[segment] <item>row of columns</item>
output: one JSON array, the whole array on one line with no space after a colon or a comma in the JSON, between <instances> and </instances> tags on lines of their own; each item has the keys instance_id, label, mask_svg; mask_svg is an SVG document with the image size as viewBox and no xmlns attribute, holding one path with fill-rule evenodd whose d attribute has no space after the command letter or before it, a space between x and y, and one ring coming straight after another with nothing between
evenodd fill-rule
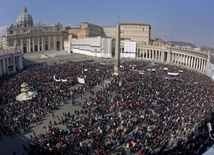
<instances>
[{"instance_id":1,"label":"row of columns","mask_svg":"<svg viewBox=\"0 0 214 155\"><path fill-rule=\"evenodd\" d=\"M59 43L59 47L60 49L58 50L62 50L63 48L63 40L62 36L60 36L60 40L57 40L56 36L47 36L49 37L30 37L26 38L25 46L26 48L26 53L39 51L52 50L50 49L57 50L57 41L59 41L60 45ZM24 48L24 41L22 37L21 42L21 46L20 44L22 51ZM52 37L52 44L51 42L51 37ZM37 49L34 48L37 46ZM45 47L47 44L47 48ZM52 48L51 46L52 45Z\"/></svg>"},{"instance_id":2,"label":"row of columns","mask_svg":"<svg viewBox=\"0 0 214 155\"><path fill-rule=\"evenodd\" d=\"M0 76L4 74L8 74L9 73L8 66L13 65L13 72L16 72L16 69L21 69L19 70L23 69L23 62L22 58L23 60L22 56L6 57L4 59L3 55L0 60Z\"/></svg>"},{"instance_id":3,"label":"row of columns","mask_svg":"<svg viewBox=\"0 0 214 155\"><path fill-rule=\"evenodd\" d=\"M177 53L168 53L169 57L171 58L169 62L174 64L186 66L190 68L194 69L201 72L205 72L206 68L207 60L199 57L196 57L188 55Z\"/></svg>"},{"instance_id":4,"label":"row of columns","mask_svg":"<svg viewBox=\"0 0 214 155\"><path fill-rule=\"evenodd\" d=\"M170 51L159 50L143 49L138 49L138 57L140 57L146 59L159 61L171 63L179 65L186 66L188 67L204 73L205 73L207 61L207 59L202 58L189 55L178 53L177 53Z\"/></svg>"},{"instance_id":5,"label":"row of columns","mask_svg":"<svg viewBox=\"0 0 214 155\"><path fill-rule=\"evenodd\" d=\"M161 50L157 50L143 49L139 49L138 53L138 57L141 57L145 59L152 59L153 60L164 61L163 52Z\"/></svg>"}]
</instances>

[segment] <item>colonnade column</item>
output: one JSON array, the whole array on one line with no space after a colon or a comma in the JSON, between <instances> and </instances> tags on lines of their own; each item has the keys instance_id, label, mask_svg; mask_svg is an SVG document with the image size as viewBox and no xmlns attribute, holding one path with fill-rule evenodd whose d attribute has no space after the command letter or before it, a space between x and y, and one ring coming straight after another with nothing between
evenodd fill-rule
<instances>
[{"instance_id":1,"label":"colonnade column","mask_svg":"<svg viewBox=\"0 0 214 155\"><path fill-rule=\"evenodd\" d=\"M165 61L164 60L165 51L161 51L161 61Z\"/></svg>"},{"instance_id":2,"label":"colonnade column","mask_svg":"<svg viewBox=\"0 0 214 155\"><path fill-rule=\"evenodd\" d=\"M51 46L50 42L51 44L51 39L49 35L48 38L48 50L52 49L51 48L50 46Z\"/></svg>"},{"instance_id":3,"label":"colonnade column","mask_svg":"<svg viewBox=\"0 0 214 155\"><path fill-rule=\"evenodd\" d=\"M178 55L178 60L177 64L180 64L181 60L180 59L180 54L176 54Z\"/></svg>"},{"instance_id":4,"label":"colonnade column","mask_svg":"<svg viewBox=\"0 0 214 155\"><path fill-rule=\"evenodd\" d=\"M193 69L195 69L196 62L196 58L194 56L193 63Z\"/></svg>"},{"instance_id":5,"label":"colonnade column","mask_svg":"<svg viewBox=\"0 0 214 155\"><path fill-rule=\"evenodd\" d=\"M23 39L21 39L21 50L23 53Z\"/></svg>"},{"instance_id":6,"label":"colonnade column","mask_svg":"<svg viewBox=\"0 0 214 155\"><path fill-rule=\"evenodd\" d=\"M161 62L161 50L159 50L159 59Z\"/></svg>"},{"instance_id":7,"label":"colonnade column","mask_svg":"<svg viewBox=\"0 0 214 155\"><path fill-rule=\"evenodd\" d=\"M145 51L146 51L146 59L148 59L148 55L149 55L147 48Z\"/></svg>"},{"instance_id":8,"label":"colonnade column","mask_svg":"<svg viewBox=\"0 0 214 155\"><path fill-rule=\"evenodd\" d=\"M44 37L41 38L41 43L42 49L40 50L44 51Z\"/></svg>"},{"instance_id":9,"label":"colonnade column","mask_svg":"<svg viewBox=\"0 0 214 155\"><path fill-rule=\"evenodd\" d=\"M191 67L191 56L188 56L188 60L189 58L188 63L188 67Z\"/></svg>"},{"instance_id":10,"label":"colonnade column","mask_svg":"<svg viewBox=\"0 0 214 155\"><path fill-rule=\"evenodd\" d=\"M199 61L198 69L201 73L202 61L200 58Z\"/></svg>"},{"instance_id":11,"label":"colonnade column","mask_svg":"<svg viewBox=\"0 0 214 155\"><path fill-rule=\"evenodd\" d=\"M16 57L13 56L12 60L13 58L12 62L13 60L13 69L15 73L16 71Z\"/></svg>"},{"instance_id":12,"label":"colonnade column","mask_svg":"<svg viewBox=\"0 0 214 155\"><path fill-rule=\"evenodd\" d=\"M60 50L63 50L63 40L61 35L60 38Z\"/></svg>"},{"instance_id":13,"label":"colonnade column","mask_svg":"<svg viewBox=\"0 0 214 155\"><path fill-rule=\"evenodd\" d=\"M31 50L31 38L27 39L29 40L28 47L28 51L30 54Z\"/></svg>"},{"instance_id":14,"label":"colonnade column","mask_svg":"<svg viewBox=\"0 0 214 155\"><path fill-rule=\"evenodd\" d=\"M38 37L38 51L40 51L40 37Z\"/></svg>"},{"instance_id":15,"label":"colonnade column","mask_svg":"<svg viewBox=\"0 0 214 155\"><path fill-rule=\"evenodd\" d=\"M3 59L3 73L6 74L6 59Z\"/></svg>"},{"instance_id":16,"label":"colonnade column","mask_svg":"<svg viewBox=\"0 0 214 155\"><path fill-rule=\"evenodd\" d=\"M202 72L205 72L206 68L206 61L202 59Z\"/></svg>"},{"instance_id":17,"label":"colonnade column","mask_svg":"<svg viewBox=\"0 0 214 155\"><path fill-rule=\"evenodd\" d=\"M174 63L174 60L175 56L173 52L171 55L172 56L171 63Z\"/></svg>"},{"instance_id":18,"label":"colonnade column","mask_svg":"<svg viewBox=\"0 0 214 155\"><path fill-rule=\"evenodd\" d=\"M185 65L188 66L188 56L185 56Z\"/></svg>"},{"instance_id":19,"label":"colonnade column","mask_svg":"<svg viewBox=\"0 0 214 155\"><path fill-rule=\"evenodd\" d=\"M3 73L2 66L2 60L0 58L0 77Z\"/></svg>"},{"instance_id":20,"label":"colonnade column","mask_svg":"<svg viewBox=\"0 0 214 155\"><path fill-rule=\"evenodd\" d=\"M185 62L185 57L182 53L182 63L184 66Z\"/></svg>"},{"instance_id":21,"label":"colonnade column","mask_svg":"<svg viewBox=\"0 0 214 155\"><path fill-rule=\"evenodd\" d=\"M56 36L54 36L53 39L53 50L57 50L56 47Z\"/></svg>"},{"instance_id":22,"label":"colonnade column","mask_svg":"<svg viewBox=\"0 0 214 155\"><path fill-rule=\"evenodd\" d=\"M181 63L180 62L180 55L181 54L177 53L177 64Z\"/></svg>"},{"instance_id":23,"label":"colonnade column","mask_svg":"<svg viewBox=\"0 0 214 155\"><path fill-rule=\"evenodd\" d=\"M152 50L153 56L153 58L151 59L155 60L155 50Z\"/></svg>"},{"instance_id":24,"label":"colonnade column","mask_svg":"<svg viewBox=\"0 0 214 155\"><path fill-rule=\"evenodd\" d=\"M167 62L171 62L171 51L169 52L167 52Z\"/></svg>"},{"instance_id":25,"label":"colonnade column","mask_svg":"<svg viewBox=\"0 0 214 155\"><path fill-rule=\"evenodd\" d=\"M204 73L206 70L207 61L205 60L204 60Z\"/></svg>"},{"instance_id":26,"label":"colonnade column","mask_svg":"<svg viewBox=\"0 0 214 155\"><path fill-rule=\"evenodd\" d=\"M23 60L22 56L19 56L19 69L23 69L23 61L22 58Z\"/></svg>"},{"instance_id":27,"label":"colonnade column","mask_svg":"<svg viewBox=\"0 0 214 155\"><path fill-rule=\"evenodd\" d=\"M33 36L32 41L32 52L35 52L35 40Z\"/></svg>"},{"instance_id":28,"label":"colonnade column","mask_svg":"<svg viewBox=\"0 0 214 155\"><path fill-rule=\"evenodd\" d=\"M198 58L196 58L196 63L195 61L196 65L195 63L195 69L198 70Z\"/></svg>"},{"instance_id":29,"label":"colonnade column","mask_svg":"<svg viewBox=\"0 0 214 155\"><path fill-rule=\"evenodd\" d=\"M155 60L158 60L158 52L159 51L155 50Z\"/></svg>"},{"instance_id":30,"label":"colonnade column","mask_svg":"<svg viewBox=\"0 0 214 155\"><path fill-rule=\"evenodd\" d=\"M177 64L178 60L178 57L176 52L174 55L174 61L175 59L174 63Z\"/></svg>"},{"instance_id":31,"label":"colonnade column","mask_svg":"<svg viewBox=\"0 0 214 155\"><path fill-rule=\"evenodd\" d=\"M193 57L191 55L191 63L190 67L193 68Z\"/></svg>"}]
</instances>

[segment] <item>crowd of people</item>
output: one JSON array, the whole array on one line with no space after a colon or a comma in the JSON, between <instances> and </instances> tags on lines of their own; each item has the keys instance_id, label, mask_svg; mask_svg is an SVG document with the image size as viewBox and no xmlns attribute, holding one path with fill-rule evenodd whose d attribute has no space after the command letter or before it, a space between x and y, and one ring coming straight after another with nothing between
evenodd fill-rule
<instances>
[{"instance_id":1,"label":"crowd of people","mask_svg":"<svg viewBox=\"0 0 214 155\"><path fill-rule=\"evenodd\" d=\"M74 113L64 114L59 123L67 124L67 129L63 130L51 123L48 127L43 127L47 134L32 136L32 142L27 150L29 154L61 154L65 155L82 154L84 155L89 154L104 155L111 154L200 154L206 150L212 143L209 137L206 124L211 121L214 126L214 95L213 88L214 84L212 80L206 76L197 72L169 65L157 64L141 61L128 61L121 64L119 76L112 76L113 70L113 65L101 65L97 63L89 61L83 61L81 62L70 62L48 66L40 66L28 68L10 77L3 77L0 84L0 102L2 105L7 104L0 112L1 116L0 133L12 136L16 133L27 131L31 123L39 122L45 115L57 109L61 102L67 102L83 95L87 92L91 93L91 97L85 98L81 104L81 110ZM29 101L21 102L16 101L15 97L20 91L20 85L24 82L30 83L32 89L38 91L38 96ZM70 88L78 83L77 77L85 77L85 83L71 92ZM93 92L92 89L94 85L103 85L102 89L97 92ZM58 78L67 79L67 81L59 83L53 80L53 74ZM112 80L109 84L105 84L101 81L108 78Z\"/></svg>"}]
</instances>

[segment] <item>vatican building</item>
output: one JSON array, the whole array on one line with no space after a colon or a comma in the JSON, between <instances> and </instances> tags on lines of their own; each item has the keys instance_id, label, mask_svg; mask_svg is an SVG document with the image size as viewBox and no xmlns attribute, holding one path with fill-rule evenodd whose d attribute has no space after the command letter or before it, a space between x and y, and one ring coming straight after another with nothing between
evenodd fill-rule
<instances>
[{"instance_id":1,"label":"vatican building","mask_svg":"<svg viewBox=\"0 0 214 155\"><path fill-rule=\"evenodd\" d=\"M58 51L63 50L63 42L66 37L67 37L66 33L64 33L62 24L58 23L51 25L46 26L45 24L39 23L34 24L31 14L29 14L26 7L25 6L23 10L21 13L17 18L16 22L7 28L5 34L1 40L5 41L4 42L4 47L13 47L15 46L20 48L20 49L23 53L27 53L41 51L53 50Z\"/></svg>"}]
</instances>

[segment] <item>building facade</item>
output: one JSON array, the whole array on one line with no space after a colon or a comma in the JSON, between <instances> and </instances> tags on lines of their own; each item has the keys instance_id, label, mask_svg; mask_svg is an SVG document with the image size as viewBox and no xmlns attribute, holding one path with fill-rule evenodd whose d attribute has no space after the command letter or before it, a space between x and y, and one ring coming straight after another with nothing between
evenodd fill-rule
<instances>
[{"instance_id":1,"label":"building facade","mask_svg":"<svg viewBox=\"0 0 214 155\"><path fill-rule=\"evenodd\" d=\"M62 25L59 23L52 25L47 26L44 24L38 23L34 24L32 16L27 12L27 8L25 7L23 11L18 17L14 26L13 23L11 26L7 28L6 33L3 37L5 37L5 42L7 47L12 47L16 46L20 47L20 48L23 53L27 53L40 51L53 50L63 50L63 42L67 37L67 33L64 32L63 29Z\"/></svg>"},{"instance_id":2,"label":"building facade","mask_svg":"<svg viewBox=\"0 0 214 155\"><path fill-rule=\"evenodd\" d=\"M9 74L14 73L18 70L24 69L23 68L23 55L19 48L10 48L12 49L8 49L3 51L1 49L0 54L0 76L4 75L5 74Z\"/></svg>"},{"instance_id":3,"label":"building facade","mask_svg":"<svg viewBox=\"0 0 214 155\"><path fill-rule=\"evenodd\" d=\"M72 39L72 52L74 53L86 55L91 56L107 58L112 58L112 39L110 38L103 38L99 36L100 37L95 37L80 39Z\"/></svg>"},{"instance_id":4,"label":"building facade","mask_svg":"<svg viewBox=\"0 0 214 155\"><path fill-rule=\"evenodd\" d=\"M121 39L129 39L136 42L138 46L144 45L148 45L150 43L150 39L151 27L149 24L141 23L137 23L131 22L129 23L120 23L120 27L121 33L120 32ZM103 30L106 37L115 38L116 34L116 26L103 26Z\"/></svg>"},{"instance_id":5,"label":"building facade","mask_svg":"<svg viewBox=\"0 0 214 155\"><path fill-rule=\"evenodd\" d=\"M68 30L68 34L70 35L73 34L71 35L76 35L77 37L77 39L82 39L91 37L104 36L104 32L102 27L91 23L86 22L82 22L79 26L75 28L70 28L72 29Z\"/></svg>"}]
</instances>

